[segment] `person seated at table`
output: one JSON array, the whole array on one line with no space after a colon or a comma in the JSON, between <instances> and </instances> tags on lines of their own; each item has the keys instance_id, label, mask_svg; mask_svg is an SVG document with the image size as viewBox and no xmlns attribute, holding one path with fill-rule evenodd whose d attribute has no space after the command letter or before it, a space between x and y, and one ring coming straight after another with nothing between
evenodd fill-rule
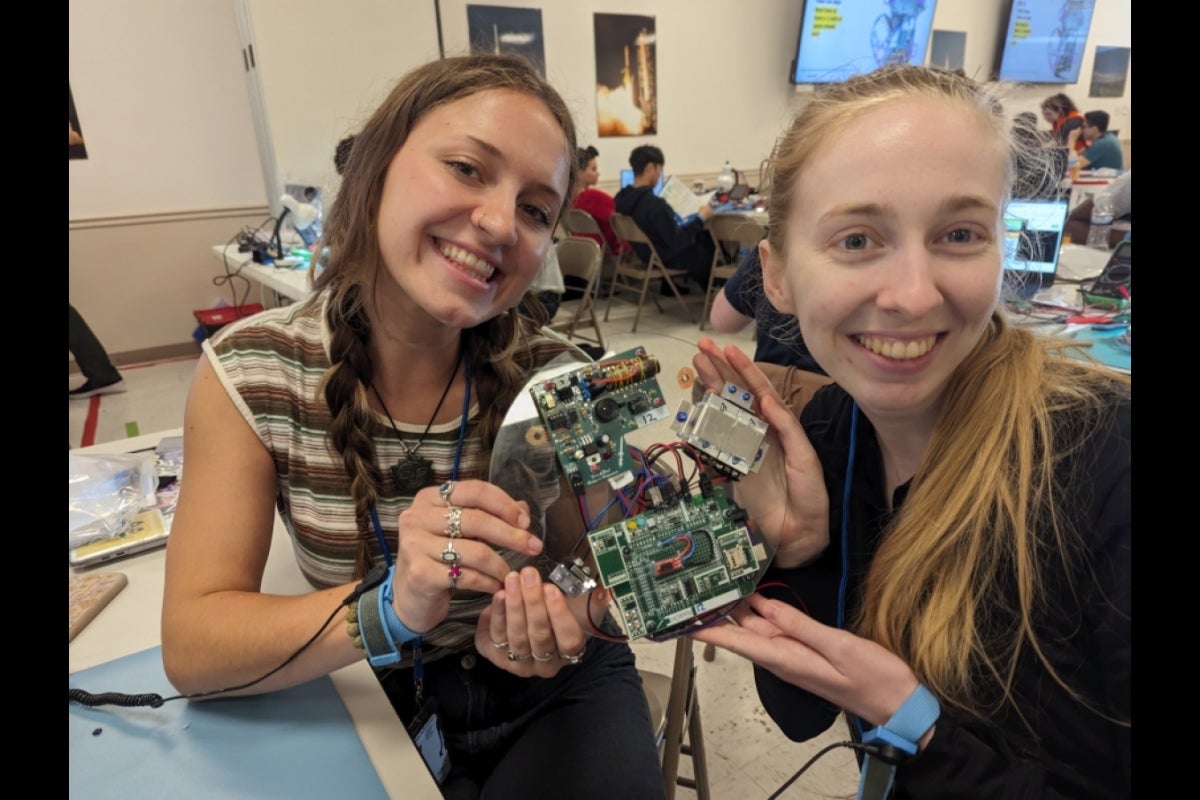
<instances>
[{"instance_id":1,"label":"person seated at table","mask_svg":"<svg viewBox=\"0 0 1200 800\"><path fill-rule=\"evenodd\" d=\"M1087 143L1087 147L1079 156L1080 169L1106 169L1123 170L1123 154L1120 142L1114 134L1108 130L1110 115L1101 109L1084 113L1083 136Z\"/></svg>"},{"instance_id":2,"label":"person seated at table","mask_svg":"<svg viewBox=\"0 0 1200 800\"><path fill-rule=\"evenodd\" d=\"M399 716L411 727L437 719L451 767L441 789L446 797L664 797L661 772L645 695L629 644L591 636L586 596L569 600L538 568L574 548L579 531L548 528L540 539L540 512L488 481L492 449L506 413L534 371L572 347L560 338L548 338L518 308L543 260L574 179L576 139L571 113L559 95L524 58L491 54L447 58L420 66L401 79L357 134L324 231L331 259L308 299L231 324L205 343L184 413L187 469L167 552L162 631L164 670L180 693L253 694L295 686L368 657ZM298 564L314 591L297 596L266 595L260 588L277 511L286 526Z\"/></svg>"},{"instance_id":3,"label":"person seated at table","mask_svg":"<svg viewBox=\"0 0 1200 800\"><path fill-rule=\"evenodd\" d=\"M1109 231L1109 246L1114 249L1130 230L1132 217L1131 208L1131 169L1114 179L1094 196L1081 202L1069 212L1065 228L1065 232L1075 244L1084 244L1087 240L1093 207L1097 198L1103 197L1113 210L1114 223L1129 223L1116 225Z\"/></svg>"},{"instance_id":4,"label":"person seated at table","mask_svg":"<svg viewBox=\"0 0 1200 800\"><path fill-rule=\"evenodd\" d=\"M1069 96L1064 93L1056 93L1046 98L1041 105L1043 116L1051 125L1051 134L1059 145L1066 146L1078 154L1087 147L1082 137L1083 116Z\"/></svg>"},{"instance_id":5,"label":"person seated at table","mask_svg":"<svg viewBox=\"0 0 1200 800\"><path fill-rule=\"evenodd\" d=\"M1067 343L1010 324L1001 303L1004 220L1013 160L1002 92L946 71L906 65L859 75L816 92L780 139L772 161L769 237L760 247L767 295L778 309L795 314L808 346L835 383L818 389L797 420L744 352L701 338L695 362L699 385L720 392L731 381L758 397L755 407L770 426L764 464L734 484L736 499L776 550L760 589L732 612L732 619L697 631L694 637L752 659L761 704L787 735L798 742L823 734L844 712L852 740L877 747L864 761L864 782L898 798L1128 798L1132 796L1131 673L1131 388L1129 378L1069 351Z\"/></svg>"},{"instance_id":6,"label":"person seated at table","mask_svg":"<svg viewBox=\"0 0 1200 800\"><path fill-rule=\"evenodd\" d=\"M618 254L622 252L622 243L611 227L610 217L615 210L614 198L596 187L599 179L598 162L598 150L593 146L577 149L578 171L576 182L576 192L572 200L572 206L586 212L595 219L602 233L603 241L596 241L603 249L606 245L611 253Z\"/></svg>"},{"instance_id":7,"label":"person seated at table","mask_svg":"<svg viewBox=\"0 0 1200 800\"><path fill-rule=\"evenodd\" d=\"M666 267L686 270L690 279L702 288L706 288L716 246L706 228L707 220L711 218L713 211L708 202L701 205L698 214L682 224L669 204L653 192L663 173L665 160L662 150L652 145L641 145L632 150L629 161L634 173L634 183L621 189L614 198L616 211L631 217L652 242ZM644 245L634 244L634 248L645 263L649 261L649 250ZM670 292L664 285L664 293Z\"/></svg>"},{"instance_id":8,"label":"person seated at table","mask_svg":"<svg viewBox=\"0 0 1200 800\"><path fill-rule=\"evenodd\" d=\"M753 323L756 327L754 362L796 367L806 371L825 374L809 352L794 316L781 313L773 307L763 291L762 266L757 247L744 258L713 300L709 321L715 331L726 333L740 332Z\"/></svg>"}]
</instances>

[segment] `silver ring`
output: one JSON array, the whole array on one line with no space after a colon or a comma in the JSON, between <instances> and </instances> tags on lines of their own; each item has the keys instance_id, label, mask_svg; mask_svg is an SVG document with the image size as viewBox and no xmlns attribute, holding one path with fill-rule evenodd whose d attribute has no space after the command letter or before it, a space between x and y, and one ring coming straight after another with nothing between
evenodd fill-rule
<instances>
[{"instance_id":1,"label":"silver ring","mask_svg":"<svg viewBox=\"0 0 1200 800\"><path fill-rule=\"evenodd\" d=\"M456 564L461 560L461 556L455 549L453 543L453 537L447 540L446 548L440 554L440 558L444 563L451 564Z\"/></svg>"},{"instance_id":2,"label":"silver ring","mask_svg":"<svg viewBox=\"0 0 1200 800\"><path fill-rule=\"evenodd\" d=\"M451 495L455 487L456 482L453 480L448 480L439 485L439 492L443 501L448 507L452 505L451 499Z\"/></svg>"},{"instance_id":3,"label":"silver ring","mask_svg":"<svg viewBox=\"0 0 1200 800\"><path fill-rule=\"evenodd\" d=\"M581 652L575 655L564 653L559 654L561 658L569 664L576 665L582 662L585 652L586 651L579 651Z\"/></svg>"},{"instance_id":4,"label":"silver ring","mask_svg":"<svg viewBox=\"0 0 1200 800\"><path fill-rule=\"evenodd\" d=\"M494 648L499 649L506 649L510 646L508 641L495 642L497 641L490 641L490 643Z\"/></svg>"},{"instance_id":5,"label":"silver ring","mask_svg":"<svg viewBox=\"0 0 1200 800\"><path fill-rule=\"evenodd\" d=\"M457 506L449 506L445 513L446 527L444 531L445 535L451 539L462 534L461 524L462 508Z\"/></svg>"},{"instance_id":6,"label":"silver ring","mask_svg":"<svg viewBox=\"0 0 1200 800\"><path fill-rule=\"evenodd\" d=\"M521 655L510 649L507 653L507 657L510 662L522 662L534 658L532 653Z\"/></svg>"},{"instance_id":7,"label":"silver ring","mask_svg":"<svg viewBox=\"0 0 1200 800\"><path fill-rule=\"evenodd\" d=\"M535 652L531 652L531 656L535 661L544 663L552 661L558 655L557 651L553 651L545 655L539 655Z\"/></svg>"},{"instance_id":8,"label":"silver ring","mask_svg":"<svg viewBox=\"0 0 1200 800\"><path fill-rule=\"evenodd\" d=\"M452 591L456 590L458 581L462 574L462 570L459 564L456 563L451 565L448 571L448 575L450 582Z\"/></svg>"}]
</instances>

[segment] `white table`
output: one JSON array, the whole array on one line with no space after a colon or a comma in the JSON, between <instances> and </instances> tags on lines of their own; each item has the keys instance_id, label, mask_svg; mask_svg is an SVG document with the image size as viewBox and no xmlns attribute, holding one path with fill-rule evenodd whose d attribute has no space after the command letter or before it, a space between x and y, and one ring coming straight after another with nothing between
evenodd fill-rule
<instances>
[{"instance_id":1,"label":"white table","mask_svg":"<svg viewBox=\"0 0 1200 800\"><path fill-rule=\"evenodd\" d=\"M250 252L239 252L236 244L214 245L212 251L215 258L228 266L229 273L242 275L260 284L262 292L262 302L264 306L272 306L281 304L282 300L297 301L305 298L311 291L308 281L308 269L306 265L298 268L259 264L253 261ZM265 293L269 290L275 295L269 299Z\"/></svg>"},{"instance_id":2,"label":"white table","mask_svg":"<svg viewBox=\"0 0 1200 800\"><path fill-rule=\"evenodd\" d=\"M125 573L129 584L69 643L69 674L159 645L165 561L165 550L161 549L104 564L103 570ZM369 665L363 660L331 673L332 682L347 709L365 749L389 797L422 800L440 800L442 796ZM299 594L312 590L297 567L288 535L278 515L263 581L263 590L277 594ZM180 428L74 450L73 453L122 453L154 448L163 437L183 434ZM69 576L77 573L69 566Z\"/></svg>"}]
</instances>

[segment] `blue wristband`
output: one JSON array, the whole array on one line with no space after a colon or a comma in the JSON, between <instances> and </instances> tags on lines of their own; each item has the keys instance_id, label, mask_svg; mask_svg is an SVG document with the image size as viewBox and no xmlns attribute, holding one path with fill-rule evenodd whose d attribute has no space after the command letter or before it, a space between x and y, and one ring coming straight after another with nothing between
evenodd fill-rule
<instances>
[{"instance_id":1,"label":"blue wristband","mask_svg":"<svg viewBox=\"0 0 1200 800\"><path fill-rule=\"evenodd\" d=\"M913 749L911 754L915 754L919 740L936 722L940 715L940 705L936 698L922 683L918 686L882 728L899 738L910 743Z\"/></svg>"},{"instance_id":2,"label":"blue wristband","mask_svg":"<svg viewBox=\"0 0 1200 800\"><path fill-rule=\"evenodd\" d=\"M885 724L864 733L861 742L866 745L886 746L903 758L915 756L919 750L918 742L936 722L940 715L940 705L936 698L922 683L913 692ZM886 762L868 755L864 759L857 798L861 800L881 800L890 794L895 774L895 762Z\"/></svg>"},{"instance_id":3,"label":"blue wristband","mask_svg":"<svg viewBox=\"0 0 1200 800\"><path fill-rule=\"evenodd\" d=\"M408 629L398 617L393 607L395 567L391 566L383 583L360 596L357 609L359 630L368 659L372 667L388 666L399 662L401 656L399 647L417 638L421 635Z\"/></svg>"}]
</instances>

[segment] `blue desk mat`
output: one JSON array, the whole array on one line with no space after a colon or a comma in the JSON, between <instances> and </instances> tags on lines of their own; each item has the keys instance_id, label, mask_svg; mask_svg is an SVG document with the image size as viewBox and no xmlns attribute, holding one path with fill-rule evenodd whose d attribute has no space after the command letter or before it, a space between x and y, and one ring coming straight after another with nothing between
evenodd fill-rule
<instances>
[{"instance_id":1,"label":"blue desk mat","mask_svg":"<svg viewBox=\"0 0 1200 800\"><path fill-rule=\"evenodd\" d=\"M174 700L157 708L85 707L69 702L69 798L169 797L175 800L227 798L283 799L310 798L384 798L388 797L331 679L325 677L294 688L263 695L201 701ZM92 692L158 693L165 698L178 694L169 684L162 669L161 648L155 647L69 675L69 686Z\"/></svg>"},{"instance_id":2,"label":"blue desk mat","mask_svg":"<svg viewBox=\"0 0 1200 800\"><path fill-rule=\"evenodd\" d=\"M1073 336L1076 340L1091 341L1091 347L1079 350L1082 357L1093 359L1111 367L1123 370L1131 373L1131 352L1121 347L1117 343L1118 337L1125 333L1125 329L1109 330L1097 330L1089 328L1084 328L1075 332Z\"/></svg>"}]
</instances>

